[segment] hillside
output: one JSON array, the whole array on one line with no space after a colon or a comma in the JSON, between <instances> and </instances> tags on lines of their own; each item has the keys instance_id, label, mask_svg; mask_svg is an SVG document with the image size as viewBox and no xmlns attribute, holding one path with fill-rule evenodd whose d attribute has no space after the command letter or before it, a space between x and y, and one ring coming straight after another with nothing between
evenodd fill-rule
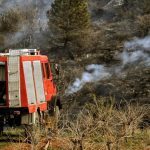
<instances>
[{"instance_id":1,"label":"hillside","mask_svg":"<svg viewBox=\"0 0 150 150\"><path fill-rule=\"evenodd\" d=\"M134 150L149 150L150 143L149 139L150 135L149 129L150 121L150 0L88 0L88 11L90 18L90 26L87 32L88 38L79 38L75 39L71 37L74 43L69 42L68 47L66 47L60 42L53 45L51 38L52 36L57 38L58 34L53 34L49 26L49 15L51 8L51 4L55 1L49 0L38 0L34 1L30 0L26 1L22 0L20 1L0 0L0 52L10 48L14 49L21 48L34 48L41 49L41 53L48 56L52 61L57 62L60 66L60 72L59 77L54 77L58 90L58 94L63 104L63 108L60 112L58 123L54 122L56 127L49 130L46 129L46 125L41 127L45 129L42 133L37 132L36 135L42 139L34 148L38 150L43 148L48 143L49 149L76 150L125 150L129 149ZM28 144L23 146L26 149L32 149L32 145ZM13 148L20 150L20 143ZM72 57L67 53L71 51ZM76 34L75 30L72 35Z\"/></svg>"},{"instance_id":2,"label":"hillside","mask_svg":"<svg viewBox=\"0 0 150 150\"><path fill-rule=\"evenodd\" d=\"M5 1L1 0L0 12L2 16L6 17L6 20L1 20L0 28L1 32L0 39L1 37L1 48L2 50L10 48L40 48L44 54L48 54L50 58L60 62L62 76L60 76L62 92L61 90L62 99L66 99L65 91L67 90L68 86L72 85L76 78L81 78L84 73L86 66L93 64L98 65L103 65L106 70L110 75L110 77L106 79L101 78L95 81L91 81L86 84L78 91L74 94L69 95L68 99L73 96L80 101L83 99L88 99L89 94L94 94L99 97L99 96L110 97L110 96L115 97L117 101L121 101L122 99L129 100L138 101L149 104L150 92L149 88L150 86L150 78L149 74L150 70L149 63L150 51L149 53L150 43L150 23L149 19L150 15L150 9L149 0L140 1L122 0L89 0L89 10L91 22L91 28L89 37L89 41L85 42L83 48L82 46L77 48L69 47L74 56L75 60L71 60L68 57L67 52L63 52L63 47L52 47L49 41L50 32L47 25L48 19L46 14L50 7L51 1L46 0L42 1L38 0L35 3L30 0L28 2L20 1L22 2L14 1ZM130 44L132 46L126 47L126 43ZM17 20L11 16L16 16ZM6 28L2 28L4 23ZM116 73L116 69L121 71ZM101 71L97 74L101 76ZM86 98L85 94L88 93ZM10 15L10 21L8 20ZM85 104L87 102L83 100ZM72 74L69 73L71 70Z\"/></svg>"},{"instance_id":3,"label":"hillside","mask_svg":"<svg viewBox=\"0 0 150 150\"><path fill-rule=\"evenodd\" d=\"M132 2L124 3L119 4L114 6L109 2L103 1L90 1L90 9L92 17L93 23L93 31L92 35L93 41L90 48L83 52L77 54L76 60L71 63L65 64L64 68L62 65L62 70L66 74L65 76L71 83L78 78L82 80L82 76L87 65L95 64L99 65L103 65L105 68L112 75L108 79L101 81L101 79L95 81L93 80L91 84L87 80L87 84L84 84L85 90L83 89L74 95L79 101L82 101L82 98L87 99L84 94L87 94L87 98L90 94L95 94L98 96L104 96L108 97L110 96L114 97L119 101L124 99L134 101L139 101L142 103L149 103L150 95L150 75L149 77L150 70L149 63L150 59L149 46L150 48L149 23L145 26L145 30L147 30L146 36L143 36L143 32L141 27L140 26L144 20L139 20L139 19L144 19L144 17L149 15L149 12L143 12L146 11L141 9L147 7L145 6L140 7L141 11L137 10L138 3L135 5L131 5ZM67 76L67 70L73 72L72 77ZM126 7L130 7L129 8L128 12L122 12ZM129 13L135 8L135 12L132 13L132 18ZM98 75L104 74L103 72L99 72ZM116 73L115 72L116 70L120 70ZM85 104L87 102L83 100ZM146 0L144 4L146 5ZM106 6L108 7L106 10ZM139 13L137 16L137 12ZM80 95L82 95L81 99ZM147 59L147 61L144 60ZM79 97L76 97L78 95Z\"/></svg>"}]
</instances>

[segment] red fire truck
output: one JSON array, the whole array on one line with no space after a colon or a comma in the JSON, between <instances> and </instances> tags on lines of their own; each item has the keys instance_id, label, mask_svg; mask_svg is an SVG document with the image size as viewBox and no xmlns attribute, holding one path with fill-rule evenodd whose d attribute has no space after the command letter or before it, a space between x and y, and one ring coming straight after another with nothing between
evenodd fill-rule
<instances>
[{"instance_id":1,"label":"red fire truck","mask_svg":"<svg viewBox=\"0 0 150 150\"><path fill-rule=\"evenodd\" d=\"M39 51L35 49L20 49L16 50L11 50L7 53L0 53L0 127L7 123L11 125L12 121L18 125L25 124L33 124L36 122L36 118L43 117L45 112L46 112L50 109L50 105L54 96L56 96L56 91L57 93L56 87L53 81L53 78L49 61L47 56L41 55Z\"/></svg>"}]
</instances>

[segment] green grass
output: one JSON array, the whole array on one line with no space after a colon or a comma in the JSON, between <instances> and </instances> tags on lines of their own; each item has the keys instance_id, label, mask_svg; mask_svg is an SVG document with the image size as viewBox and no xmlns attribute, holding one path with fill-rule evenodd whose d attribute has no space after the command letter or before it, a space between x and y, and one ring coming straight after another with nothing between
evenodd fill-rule
<instances>
[{"instance_id":1,"label":"green grass","mask_svg":"<svg viewBox=\"0 0 150 150\"><path fill-rule=\"evenodd\" d=\"M20 128L7 128L4 132L4 134L13 135L19 135L24 133L24 130Z\"/></svg>"}]
</instances>

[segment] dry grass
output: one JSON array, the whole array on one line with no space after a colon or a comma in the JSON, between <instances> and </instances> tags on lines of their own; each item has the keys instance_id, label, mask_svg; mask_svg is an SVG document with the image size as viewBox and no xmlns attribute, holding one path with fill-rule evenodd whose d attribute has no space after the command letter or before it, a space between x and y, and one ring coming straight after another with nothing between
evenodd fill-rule
<instances>
[{"instance_id":1,"label":"dry grass","mask_svg":"<svg viewBox=\"0 0 150 150\"><path fill-rule=\"evenodd\" d=\"M143 140L148 138L148 132L144 132L140 130L139 129L139 124L144 120L142 120L148 111L148 108L145 106L134 105L127 103L123 105L125 105L124 107L116 108L112 100L108 103L103 100L102 98L98 99L94 98L94 103L92 104L87 105L78 115L75 119L70 119L69 114L64 116L63 114L63 124L59 134L60 136L69 138L72 143L72 149L76 150L77 149L81 149L79 150L85 149L90 150L95 149L99 150L100 149L113 150L113 149L117 150L122 149L144 149L149 143L149 142L145 140Z\"/></svg>"},{"instance_id":2,"label":"dry grass","mask_svg":"<svg viewBox=\"0 0 150 150\"><path fill-rule=\"evenodd\" d=\"M133 105L129 103L125 102L122 104L116 106L112 97L109 101L102 98L97 98L93 95L93 103L87 104L81 111L76 114L73 114L73 111L69 110L62 113L59 119L57 131L56 133L56 128L51 129L51 132L48 133L45 127L43 128L45 132L40 132L40 130L35 130L33 137L31 140L31 144L24 144L20 143L16 144L12 144L5 149L6 150L13 149L18 150L22 149L27 150L33 149L31 150L128 150L148 150L150 145L150 128L140 129L140 125L143 121L143 117L149 114L149 108L146 106ZM36 143L33 141L36 136L40 140Z\"/></svg>"},{"instance_id":3,"label":"dry grass","mask_svg":"<svg viewBox=\"0 0 150 150\"><path fill-rule=\"evenodd\" d=\"M150 27L150 22L149 17L150 19L150 14L146 14L148 15L139 16L137 20L137 22L139 29L140 36L144 36L148 35L148 34L150 30L149 31Z\"/></svg>"}]
</instances>

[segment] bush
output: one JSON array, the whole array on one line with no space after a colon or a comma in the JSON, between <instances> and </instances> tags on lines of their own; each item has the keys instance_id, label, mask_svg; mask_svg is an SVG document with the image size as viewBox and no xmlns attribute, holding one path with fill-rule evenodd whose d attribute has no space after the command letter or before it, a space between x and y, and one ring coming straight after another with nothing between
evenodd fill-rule
<instances>
[{"instance_id":1,"label":"bush","mask_svg":"<svg viewBox=\"0 0 150 150\"><path fill-rule=\"evenodd\" d=\"M19 26L19 22L21 18L19 11L12 9L11 9L6 12L0 15L0 32L8 33L9 32L15 32L17 31Z\"/></svg>"},{"instance_id":2,"label":"bush","mask_svg":"<svg viewBox=\"0 0 150 150\"><path fill-rule=\"evenodd\" d=\"M115 149L127 149L132 147L134 149L140 148L144 148L143 142L142 139L148 136L147 135L147 134L142 135L142 134L139 130L139 125L142 121L143 117L148 112L146 107L145 106L133 105L129 103L124 102L123 107L118 107L114 104L114 100L112 99L111 98L109 102L102 98L98 99L95 96L94 99L93 104L87 104L85 108L81 111L80 111L76 117L69 117L69 113L64 115L63 113L62 118L62 120L60 120L62 127L59 131L61 136L67 138L69 138L73 145L74 149L78 148L83 149L90 149L88 150L95 149L99 149L101 146L101 149L106 149L110 150ZM139 137L140 136L143 138L139 139ZM73 113L71 110L71 114Z\"/></svg>"},{"instance_id":3,"label":"bush","mask_svg":"<svg viewBox=\"0 0 150 150\"><path fill-rule=\"evenodd\" d=\"M137 21L138 25L138 27L139 35L144 37L148 35L150 32L150 21L149 17L150 19L150 14L147 15L139 16Z\"/></svg>"}]
</instances>

